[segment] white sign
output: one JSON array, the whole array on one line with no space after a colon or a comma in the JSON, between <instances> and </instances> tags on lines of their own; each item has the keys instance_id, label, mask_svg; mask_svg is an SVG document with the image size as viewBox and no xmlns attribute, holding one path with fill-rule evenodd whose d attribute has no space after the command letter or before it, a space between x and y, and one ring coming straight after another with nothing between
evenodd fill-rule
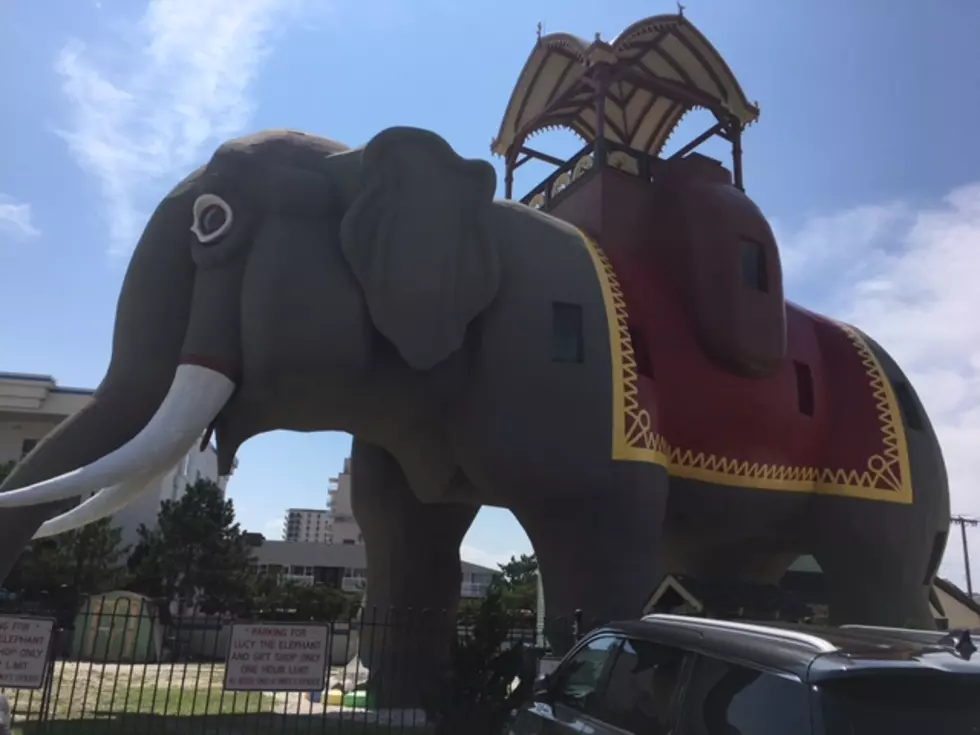
<instances>
[{"instance_id":1,"label":"white sign","mask_svg":"<svg viewBox=\"0 0 980 735\"><path fill-rule=\"evenodd\" d=\"M320 691L324 690L327 661L329 657L328 644L328 626L284 623L237 623L233 626L226 665L224 688L233 691L283 691L287 692Z\"/></svg>"},{"instance_id":2,"label":"white sign","mask_svg":"<svg viewBox=\"0 0 980 735\"><path fill-rule=\"evenodd\" d=\"M13 616L0 616L0 688L13 688L36 689L43 686L54 625L54 619Z\"/></svg>"}]
</instances>

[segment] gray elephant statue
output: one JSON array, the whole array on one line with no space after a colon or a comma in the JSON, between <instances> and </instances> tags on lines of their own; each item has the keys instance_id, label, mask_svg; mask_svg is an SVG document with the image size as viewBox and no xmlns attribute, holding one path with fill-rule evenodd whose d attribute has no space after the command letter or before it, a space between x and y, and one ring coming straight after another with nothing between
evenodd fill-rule
<instances>
[{"instance_id":1,"label":"gray elephant statue","mask_svg":"<svg viewBox=\"0 0 980 735\"><path fill-rule=\"evenodd\" d=\"M352 433L353 504L367 547L372 606L455 609L460 591L459 546L480 506L509 508L527 532L539 557L549 617L581 609L587 620L635 617L665 573L775 580L799 554L814 554L827 576L833 621L933 627L928 593L945 546L949 517L947 481L938 441L911 386L891 357L864 333L784 302L776 243L764 218L742 192L681 162L650 191L654 225L602 234L511 201L495 201L496 176L488 162L463 159L434 132L402 127L384 130L359 150L297 132L267 132L229 141L168 194L153 213L132 257L118 303L110 366L90 406L57 428L22 461L0 489L0 580L35 534L50 536L120 509L213 427L224 473L247 438L276 429ZM421 677L410 677L390 701L417 701ZM449 644L432 647L418 667L436 667ZM412 643L392 633L389 651ZM76 507L77 496L102 490Z\"/></svg>"}]
</instances>

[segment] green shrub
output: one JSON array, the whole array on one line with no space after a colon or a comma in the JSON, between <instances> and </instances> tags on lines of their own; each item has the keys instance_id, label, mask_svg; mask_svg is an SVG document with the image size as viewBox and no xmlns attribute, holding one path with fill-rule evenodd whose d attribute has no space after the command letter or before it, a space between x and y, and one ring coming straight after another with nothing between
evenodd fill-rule
<instances>
[{"instance_id":1,"label":"green shrub","mask_svg":"<svg viewBox=\"0 0 980 735\"><path fill-rule=\"evenodd\" d=\"M472 627L466 635L455 637L448 667L436 688L437 693L427 699L425 710L428 718L435 723L435 735L500 735L512 711L524 703L532 688L538 655L535 649L520 643L509 645L509 637L514 625L514 614L507 610L500 587L493 584L472 618Z\"/></svg>"}]
</instances>

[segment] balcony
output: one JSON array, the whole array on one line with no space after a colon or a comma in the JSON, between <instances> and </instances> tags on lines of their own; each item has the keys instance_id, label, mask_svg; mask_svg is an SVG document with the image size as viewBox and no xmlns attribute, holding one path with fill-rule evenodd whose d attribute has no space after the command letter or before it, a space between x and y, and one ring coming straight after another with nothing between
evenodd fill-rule
<instances>
[{"instance_id":1,"label":"balcony","mask_svg":"<svg viewBox=\"0 0 980 735\"><path fill-rule=\"evenodd\" d=\"M341 582L341 589L345 592L360 592L364 590L366 586L366 578L358 578L344 577Z\"/></svg>"},{"instance_id":2,"label":"balcony","mask_svg":"<svg viewBox=\"0 0 980 735\"><path fill-rule=\"evenodd\" d=\"M571 188L587 180L597 172L603 169L613 169L638 178L646 182L652 182L658 169L664 165L665 161L657 157L623 145L604 140L598 143L589 142L569 159L556 168L554 172L522 198L521 202L533 208L548 211L561 196Z\"/></svg>"},{"instance_id":3,"label":"balcony","mask_svg":"<svg viewBox=\"0 0 980 735\"><path fill-rule=\"evenodd\" d=\"M485 596L489 585L485 583L469 582L461 582L461 598L468 599L481 598Z\"/></svg>"},{"instance_id":4,"label":"balcony","mask_svg":"<svg viewBox=\"0 0 980 735\"><path fill-rule=\"evenodd\" d=\"M282 574L280 577L281 581L289 583L293 583L308 586L314 585L315 579L313 575L299 574Z\"/></svg>"}]
</instances>

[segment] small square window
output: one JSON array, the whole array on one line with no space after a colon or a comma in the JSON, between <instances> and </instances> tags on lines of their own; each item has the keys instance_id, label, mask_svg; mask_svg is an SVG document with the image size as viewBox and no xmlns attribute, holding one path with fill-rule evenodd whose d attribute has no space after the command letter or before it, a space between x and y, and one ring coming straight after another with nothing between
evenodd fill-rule
<instances>
[{"instance_id":1,"label":"small square window","mask_svg":"<svg viewBox=\"0 0 980 735\"><path fill-rule=\"evenodd\" d=\"M637 373L641 376L652 379L654 379L653 368L648 349L645 341L641 333L633 327L629 327L629 331L630 339L633 349L637 369Z\"/></svg>"},{"instance_id":2,"label":"small square window","mask_svg":"<svg viewBox=\"0 0 980 735\"><path fill-rule=\"evenodd\" d=\"M900 410L904 418L905 424L910 430L917 431L923 430L923 422L914 397L909 384L903 381L894 383L893 387Z\"/></svg>"},{"instance_id":3,"label":"small square window","mask_svg":"<svg viewBox=\"0 0 980 735\"><path fill-rule=\"evenodd\" d=\"M740 249L740 262L742 282L745 287L763 293L768 293L769 289L767 266L765 249L762 244L748 239L742 239Z\"/></svg>"},{"instance_id":4,"label":"small square window","mask_svg":"<svg viewBox=\"0 0 980 735\"><path fill-rule=\"evenodd\" d=\"M584 359L584 349L582 308L579 304L560 303L556 302L552 304L553 316L552 324L553 330L553 352L552 359L557 362L582 363Z\"/></svg>"},{"instance_id":5,"label":"small square window","mask_svg":"<svg viewBox=\"0 0 980 735\"><path fill-rule=\"evenodd\" d=\"M812 372L809 366L803 362L794 361L794 367L796 380L798 404L798 408L799 412L807 416L813 416L815 408L814 390Z\"/></svg>"}]
</instances>

